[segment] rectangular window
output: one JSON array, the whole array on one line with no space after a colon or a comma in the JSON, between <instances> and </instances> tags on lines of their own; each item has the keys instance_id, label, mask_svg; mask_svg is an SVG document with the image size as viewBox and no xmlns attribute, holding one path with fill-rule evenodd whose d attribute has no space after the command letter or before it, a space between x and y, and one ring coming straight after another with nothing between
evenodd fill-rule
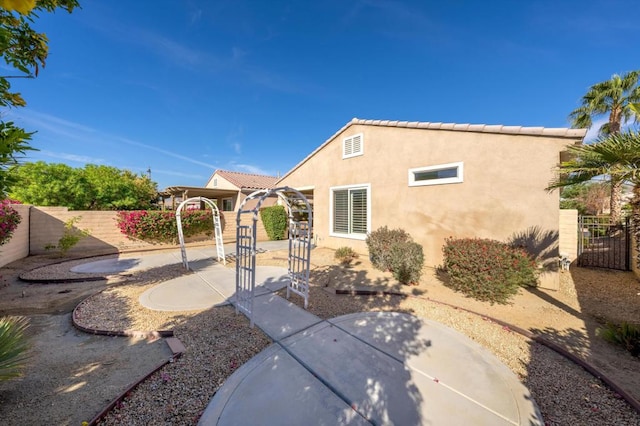
<instances>
[{"instance_id":1,"label":"rectangular window","mask_svg":"<svg viewBox=\"0 0 640 426\"><path fill-rule=\"evenodd\" d=\"M225 211L233 211L233 201L231 198L227 198L222 200L222 210Z\"/></svg>"},{"instance_id":2,"label":"rectangular window","mask_svg":"<svg viewBox=\"0 0 640 426\"><path fill-rule=\"evenodd\" d=\"M444 184L459 183L463 182L463 162L452 163L409 169L408 178L409 186L418 186Z\"/></svg>"},{"instance_id":3,"label":"rectangular window","mask_svg":"<svg viewBox=\"0 0 640 426\"><path fill-rule=\"evenodd\" d=\"M343 159L361 155L363 155L363 134L359 134L343 139Z\"/></svg>"},{"instance_id":4,"label":"rectangular window","mask_svg":"<svg viewBox=\"0 0 640 426\"><path fill-rule=\"evenodd\" d=\"M330 235L334 236L361 239L365 239L370 227L370 185L356 185L352 186L331 188L331 205L330 218L331 222L330 227L331 230Z\"/></svg>"}]
</instances>

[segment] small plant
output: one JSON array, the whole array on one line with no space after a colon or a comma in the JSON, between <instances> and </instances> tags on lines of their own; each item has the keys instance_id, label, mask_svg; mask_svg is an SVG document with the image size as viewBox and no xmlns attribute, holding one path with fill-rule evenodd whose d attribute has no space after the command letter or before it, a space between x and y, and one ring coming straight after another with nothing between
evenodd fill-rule
<instances>
[{"instance_id":1,"label":"small plant","mask_svg":"<svg viewBox=\"0 0 640 426\"><path fill-rule=\"evenodd\" d=\"M12 378L21 376L24 363L26 359L26 352L28 349L28 343L24 333L28 326L28 319L25 317L4 317L0 319L0 380L4 381Z\"/></svg>"},{"instance_id":2,"label":"small plant","mask_svg":"<svg viewBox=\"0 0 640 426\"><path fill-rule=\"evenodd\" d=\"M276 205L275 206L265 207L260 209L260 216L266 232L270 240L281 240L285 238L287 223L287 214L284 206Z\"/></svg>"},{"instance_id":3,"label":"small plant","mask_svg":"<svg viewBox=\"0 0 640 426\"><path fill-rule=\"evenodd\" d=\"M422 270L424 262L424 256L422 246L415 242L411 241L397 242L392 246L389 253L390 267L394 277L400 282L404 284L415 284L419 283L422 274Z\"/></svg>"},{"instance_id":4,"label":"small plant","mask_svg":"<svg viewBox=\"0 0 640 426\"><path fill-rule=\"evenodd\" d=\"M81 216L77 216L71 218L65 222L63 235L61 237L58 241L57 245L49 244L45 246L45 250L58 249L61 255L63 256L83 238L91 234L88 230L82 230L75 227L75 224L81 220Z\"/></svg>"},{"instance_id":5,"label":"small plant","mask_svg":"<svg viewBox=\"0 0 640 426\"><path fill-rule=\"evenodd\" d=\"M401 229L395 229L391 230L384 226L374 231L367 235L366 242L369 252L370 260L375 268L383 271L392 270L391 248L396 244L403 243L411 240L410 235L405 231Z\"/></svg>"},{"instance_id":6,"label":"small plant","mask_svg":"<svg viewBox=\"0 0 640 426\"><path fill-rule=\"evenodd\" d=\"M444 258L443 271L447 274L449 279L445 284L452 288L478 300L502 303L506 303L508 299L517 293L520 287L527 286L533 286L537 284L538 271L536 263L524 250L495 240L466 238L460 239L448 238L443 248Z\"/></svg>"},{"instance_id":7,"label":"small plant","mask_svg":"<svg viewBox=\"0 0 640 426\"><path fill-rule=\"evenodd\" d=\"M607 323L605 327L597 329L597 334L608 342L621 346L630 353L633 357L640 357L640 327L623 321L620 325L618 325L611 323Z\"/></svg>"},{"instance_id":8,"label":"small plant","mask_svg":"<svg viewBox=\"0 0 640 426\"><path fill-rule=\"evenodd\" d=\"M344 246L337 249L334 256L341 264L345 265L349 265L353 260L358 258L359 256L352 248L347 246Z\"/></svg>"},{"instance_id":9,"label":"small plant","mask_svg":"<svg viewBox=\"0 0 640 426\"><path fill-rule=\"evenodd\" d=\"M13 200L5 199L0 202L0 245L3 245L11 239L21 220L20 214L10 205L15 203L11 201Z\"/></svg>"}]
</instances>

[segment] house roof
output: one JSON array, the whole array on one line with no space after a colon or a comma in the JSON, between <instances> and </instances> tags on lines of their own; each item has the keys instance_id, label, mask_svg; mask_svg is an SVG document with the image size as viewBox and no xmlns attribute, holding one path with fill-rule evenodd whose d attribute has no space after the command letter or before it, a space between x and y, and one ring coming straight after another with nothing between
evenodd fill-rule
<instances>
[{"instance_id":1,"label":"house roof","mask_svg":"<svg viewBox=\"0 0 640 426\"><path fill-rule=\"evenodd\" d=\"M534 127L476 124L465 124L433 122L377 120L369 120L354 118L346 124L300 162L280 178L277 182L281 181L302 165L328 144L341 133L348 129L351 125L368 125L373 126L407 128L437 130L470 132L536 136L554 137L571 139L580 143L585 136L588 129L556 128Z\"/></svg>"},{"instance_id":2,"label":"house roof","mask_svg":"<svg viewBox=\"0 0 640 426\"><path fill-rule=\"evenodd\" d=\"M224 178L234 185L241 189L269 189L274 187L279 178L274 176L262 175L237 172L222 170L218 170L214 173Z\"/></svg>"}]
</instances>

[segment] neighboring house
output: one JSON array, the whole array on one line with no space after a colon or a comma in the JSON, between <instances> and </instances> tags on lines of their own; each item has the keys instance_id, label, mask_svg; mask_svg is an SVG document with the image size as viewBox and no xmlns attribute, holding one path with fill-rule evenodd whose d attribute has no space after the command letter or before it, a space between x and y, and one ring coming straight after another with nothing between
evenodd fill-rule
<instances>
[{"instance_id":1,"label":"neighboring house","mask_svg":"<svg viewBox=\"0 0 640 426\"><path fill-rule=\"evenodd\" d=\"M261 175L222 170L216 170L209 179L204 187L175 186L166 188L162 193L163 197L170 198L170 206L174 209L183 200L194 197L205 197L215 201L218 208L223 212L232 211L236 211L247 196L257 190L262 189L268 189L272 188L279 178L273 176ZM263 204L264 207L269 204Z\"/></svg>"},{"instance_id":2,"label":"neighboring house","mask_svg":"<svg viewBox=\"0 0 640 426\"><path fill-rule=\"evenodd\" d=\"M559 223L559 191L548 193L545 189L554 176L554 168L561 160L562 153L568 144L580 144L587 130L577 129L506 126L363 120L353 119L280 179L276 186L291 186L314 198L314 237L318 246L334 248L349 246L362 253L367 252L365 240L368 233L382 226L405 229L423 247L426 265L436 266L442 263L442 248L447 237L468 237L489 238L504 241L517 237L531 248L543 254L551 270L557 265L557 246ZM544 287L558 288L558 274L552 272L542 277Z\"/></svg>"}]
</instances>

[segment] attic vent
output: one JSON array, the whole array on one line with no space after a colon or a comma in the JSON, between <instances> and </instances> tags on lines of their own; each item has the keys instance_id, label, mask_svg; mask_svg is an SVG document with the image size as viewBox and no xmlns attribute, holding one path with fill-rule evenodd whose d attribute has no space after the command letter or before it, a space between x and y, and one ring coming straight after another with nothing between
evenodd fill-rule
<instances>
[{"instance_id":1,"label":"attic vent","mask_svg":"<svg viewBox=\"0 0 640 426\"><path fill-rule=\"evenodd\" d=\"M359 134L343 139L343 159L361 155L363 155L363 134Z\"/></svg>"}]
</instances>

